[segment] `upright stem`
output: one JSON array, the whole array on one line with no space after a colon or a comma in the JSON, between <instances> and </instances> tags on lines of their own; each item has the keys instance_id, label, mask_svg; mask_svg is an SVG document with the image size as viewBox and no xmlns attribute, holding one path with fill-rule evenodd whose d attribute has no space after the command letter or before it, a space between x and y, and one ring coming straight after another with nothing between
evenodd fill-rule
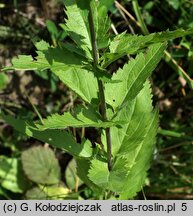
<instances>
[{"instance_id":1,"label":"upright stem","mask_svg":"<svg viewBox=\"0 0 193 216\"><path fill-rule=\"evenodd\" d=\"M149 33L149 32L145 23L142 17L142 15L139 7L138 0L132 0L132 3L135 14L139 23L140 23L141 29L144 35L148 35Z\"/></svg>"},{"instance_id":2,"label":"upright stem","mask_svg":"<svg viewBox=\"0 0 193 216\"><path fill-rule=\"evenodd\" d=\"M88 18L90 31L91 37L92 48L93 56L93 65L95 70L97 70L99 54L98 52L96 36L94 27L94 23L93 18L91 6L89 4L89 14ZM99 93L100 104L101 114L104 121L107 120L106 107L105 97L104 90L103 82L101 80L97 79L98 83ZM112 145L111 141L110 128L106 128L105 130L107 143L107 152L108 168L109 172L112 168Z\"/></svg>"},{"instance_id":3,"label":"upright stem","mask_svg":"<svg viewBox=\"0 0 193 216\"><path fill-rule=\"evenodd\" d=\"M91 37L92 48L93 58L94 67L97 67L98 63L99 54L98 52L97 43L95 31L94 26L93 16L91 7L89 4L89 13L88 18L90 31Z\"/></svg>"}]
</instances>

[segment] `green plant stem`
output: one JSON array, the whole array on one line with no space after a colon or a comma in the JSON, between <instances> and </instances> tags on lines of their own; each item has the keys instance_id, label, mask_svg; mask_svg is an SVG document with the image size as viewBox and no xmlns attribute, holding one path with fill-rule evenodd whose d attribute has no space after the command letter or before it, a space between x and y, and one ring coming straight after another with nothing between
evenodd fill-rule
<instances>
[{"instance_id":1,"label":"green plant stem","mask_svg":"<svg viewBox=\"0 0 193 216\"><path fill-rule=\"evenodd\" d=\"M93 58L94 67L96 68L98 64L98 60L99 56L97 45L96 35L95 33L94 24L92 12L91 6L89 6L89 13L88 18L90 31L91 37L92 48Z\"/></svg>"},{"instance_id":2,"label":"green plant stem","mask_svg":"<svg viewBox=\"0 0 193 216\"><path fill-rule=\"evenodd\" d=\"M135 14L139 23L140 23L141 29L144 35L148 35L149 33L149 32L143 19L142 16L138 2L138 0L132 0L132 3Z\"/></svg>"},{"instance_id":3,"label":"green plant stem","mask_svg":"<svg viewBox=\"0 0 193 216\"><path fill-rule=\"evenodd\" d=\"M94 28L94 24L92 12L91 6L89 4L89 14L88 18L90 31L91 37L91 42L92 46L94 70L97 70L99 54L98 52L96 36ZM97 79L98 82L99 94L100 103L99 106L101 110L101 114L104 121L106 121L107 120L106 107L105 97L104 90L103 82L101 80ZM107 153L108 169L109 171L112 170L112 144L111 139L110 128L106 128L105 130L107 143Z\"/></svg>"},{"instance_id":4,"label":"green plant stem","mask_svg":"<svg viewBox=\"0 0 193 216\"><path fill-rule=\"evenodd\" d=\"M106 128L105 130L107 143L107 154L108 166L108 170L111 171L112 169L112 146L111 137L110 128Z\"/></svg>"}]
</instances>

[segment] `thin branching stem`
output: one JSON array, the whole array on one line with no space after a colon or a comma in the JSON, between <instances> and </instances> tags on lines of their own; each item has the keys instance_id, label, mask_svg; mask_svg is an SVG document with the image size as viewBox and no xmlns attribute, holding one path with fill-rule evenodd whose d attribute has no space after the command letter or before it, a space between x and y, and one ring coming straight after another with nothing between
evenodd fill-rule
<instances>
[{"instance_id":1,"label":"thin branching stem","mask_svg":"<svg viewBox=\"0 0 193 216\"><path fill-rule=\"evenodd\" d=\"M95 33L93 17L91 6L89 6L89 17L88 15L89 24L91 39L92 48L93 56L93 62L94 70L97 70L99 55L97 45L96 35ZM101 114L104 121L108 120L107 119L106 108L105 96L104 91L104 86L102 81L98 79L97 78L99 91L100 106ZM110 128L106 128L105 130L107 143L107 152L108 168L109 172L112 168L112 144L111 139Z\"/></svg>"}]
</instances>

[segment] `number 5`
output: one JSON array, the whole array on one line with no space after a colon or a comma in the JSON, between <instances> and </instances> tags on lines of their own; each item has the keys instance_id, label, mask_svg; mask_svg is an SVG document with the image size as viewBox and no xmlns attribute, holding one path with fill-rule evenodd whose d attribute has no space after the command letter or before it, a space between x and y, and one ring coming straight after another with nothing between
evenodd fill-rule
<instances>
[{"instance_id":1,"label":"number 5","mask_svg":"<svg viewBox=\"0 0 193 216\"><path fill-rule=\"evenodd\" d=\"M182 211L186 211L187 209L187 203L182 203L181 205L181 209Z\"/></svg>"}]
</instances>

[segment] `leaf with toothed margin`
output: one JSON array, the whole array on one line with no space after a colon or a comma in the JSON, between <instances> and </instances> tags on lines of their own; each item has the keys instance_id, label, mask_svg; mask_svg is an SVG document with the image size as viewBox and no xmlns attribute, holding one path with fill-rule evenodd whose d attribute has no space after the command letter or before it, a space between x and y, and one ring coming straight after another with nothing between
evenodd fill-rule
<instances>
[{"instance_id":1,"label":"leaf with toothed margin","mask_svg":"<svg viewBox=\"0 0 193 216\"><path fill-rule=\"evenodd\" d=\"M78 46L80 48L85 51L86 55L88 59L92 59L92 44L90 35L90 31L88 22L89 8L89 4L91 7L94 25L94 29L96 36L97 45L98 49L106 48L109 44L110 41L109 38L108 32L110 28L110 22L109 18L107 14L107 9L109 9L105 6L113 4L111 3L113 2L106 2L108 3L94 1L70 0L66 0L65 2L66 12L67 18L65 24L60 25L68 34L71 38Z\"/></svg>"},{"instance_id":2,"label":"leaf with toothed margin","mask_svg":"<svg viewBox=\"0 0 193 216\"><path fill-rule=\"evenodd\" d=\"M52 115L43 120L43 124L36 124L36 125L39 130L54 129L63 129L69 127L97 127L99 128L104 127L102 128L110 127L117 124L121 124L117 122L105 121L102 120L100 115L90 106L87 108L80 106L78 106L73 115L69 112L65 112L63 115L55 114Z\"/></svg>"},{"instance_id":3,"label":"leaf with toothed margin","mask_svg":"<svg viewBox=\"0 0 193 216\"><path fill-rule=\"evenodd\" d=\"M29 122L27 122L21 119L17 119L12 116L8 115L6 115L2 113L1 116L7 123L14 127L14 129L30 137L34 137L34 138L51 145L54 147L63 149L64 150L70 154L77 157L83 157L88 158L92 156L93 152L91 141L84 139L81 144L76 143L76 142L72 135L69 133L65 131L57 130L52 130L38 131L34 124Z\"/></svg>"},{"instance_id":4,"label":"leaf with toothed margin","mask_svg":"<svg viewBox=\"0 0 193 216\"><path fill-rule=\"evenodd\" d=\"M100 166L95 163L90 169L89 173L91 173L89 176L92 181L96 184L97 181L100 180L100 186L112 191L120 194L120 199L126 199L133 198L137 192L141 190L144 184L145 178L149 167L153 152L158 125L158 114L157 110L153 110L151 96L152 98L151 91L149 82L146 82L143 88L134 100L128 101L125 107L121 110L115 118L115 120L120 121L124 120L128 123L123 124L120 128L115 127L111 127L112 152L113 160L113 166L111 171L106 173L102 179L101 175L97 176L97 173L105 173L107 168L107 162L100 162ZM102 138L102 142L106 151L107 151L106 138L103 134Z\"/></svg>"},{"instance_id":5,"label":"leaf with toothed margin","mask_svg":"<svg viewBox=\"0 0 193 216\"><path fill-rule=\"evenodd\" d=\"M52 185L60 183L59 182L61 177L61 173L59 164L54 152L51 148L47 147L39 146L35 146L37 147L32 147L22 152L22 154L21 158L24 171L27 177L34 182L38 184Z\"/></svg>"},{"instance_id":6,"label":"leaf with toothed margin","mask_svg":"<svg viewBox=\"0 0 193 216\"><path fill-rule=\"evenodd\" d=\"M148 35L142 36L144 35L136 35L126 34L125 32L114 37L109 46L110 51L106 53L102 56L103 63L102 64L105 69L109 64L126 55L135 54L141 51L146 48L152 44L158 43L162 43L173 39L193 34L193 28L190 28L186 30L182 29L178 29L174 31L166 31L154 33Z\"/></svg>"},{"instance_id":7,"label":"leaf with toothed margin","mask_svg":"<svg viewBox=\"0 0 193 216\"><path fill-rule=\"evenodd\" d=\"M88 176L91 181L95 184L102 188L107 188L108 186L109 173L107 165L107 163L98 159L93 159L91 162L90 168L88 172Z\"/></svg>"},{"instance_id":8,"label":"leaf with toothed margin","mask_svg":"<svg viewBox=\"0 0 193 216\"><path fill-rule=\"evenodd\" d=\"M75 0L65 0L65 4L66 10L67 19L65 19L65 24L60 25L67 33L71 38L77 45L79 48L83 49L86 53L87 58L92 59L92 51L91 53L92 48L89 30L88 21L88 4L85 4L85 1Z\"/></svg>"},{"instance_id":9,"label":"leaf with toothed margin","mask_svg":"<svg viewBox=\"0 0 193 216\"><path fill-rule=\"evenodd\" d=\"M157 43L159 44L154 44L149 47L146 53L140 53L135 59L131 60L128 64L124 65L123 69L120 69L113 75L112 80L119 80L122 82L112 83L107 83L105 86L105 97L108 104L113 107L114 110L116 111L120 109L129 101L135 98L140 91L143 87L143 85L148 77L150 76L153 70L154 70L161 59L163 55L163 53L166 48L166 44L164 43Z\"/></svg>"},{"instance_id":10,"label":"leaf with toothed margin","mask_svg":"<svg viewBox=\"0 0 193 216\"><path fill-rule=\"evenodd\" d=\"M84 62L85 58L81 55L74 52L71 52L63 46L54 48L49 46L45 41L41 41L35 44L38 50L37 55L34 60L31 56L23 55L19 55L18 58L13 58L12 62L13 66L3 69L6 70L14 69L17 70L38 70L42 73L44 73L44 70L49 69L66 85L77 94L85 101L88 103L90 103L98 98L98 88L97 79L94 75L93 71L85 69L85 65Z\"/></svg>"}]
</instances>

